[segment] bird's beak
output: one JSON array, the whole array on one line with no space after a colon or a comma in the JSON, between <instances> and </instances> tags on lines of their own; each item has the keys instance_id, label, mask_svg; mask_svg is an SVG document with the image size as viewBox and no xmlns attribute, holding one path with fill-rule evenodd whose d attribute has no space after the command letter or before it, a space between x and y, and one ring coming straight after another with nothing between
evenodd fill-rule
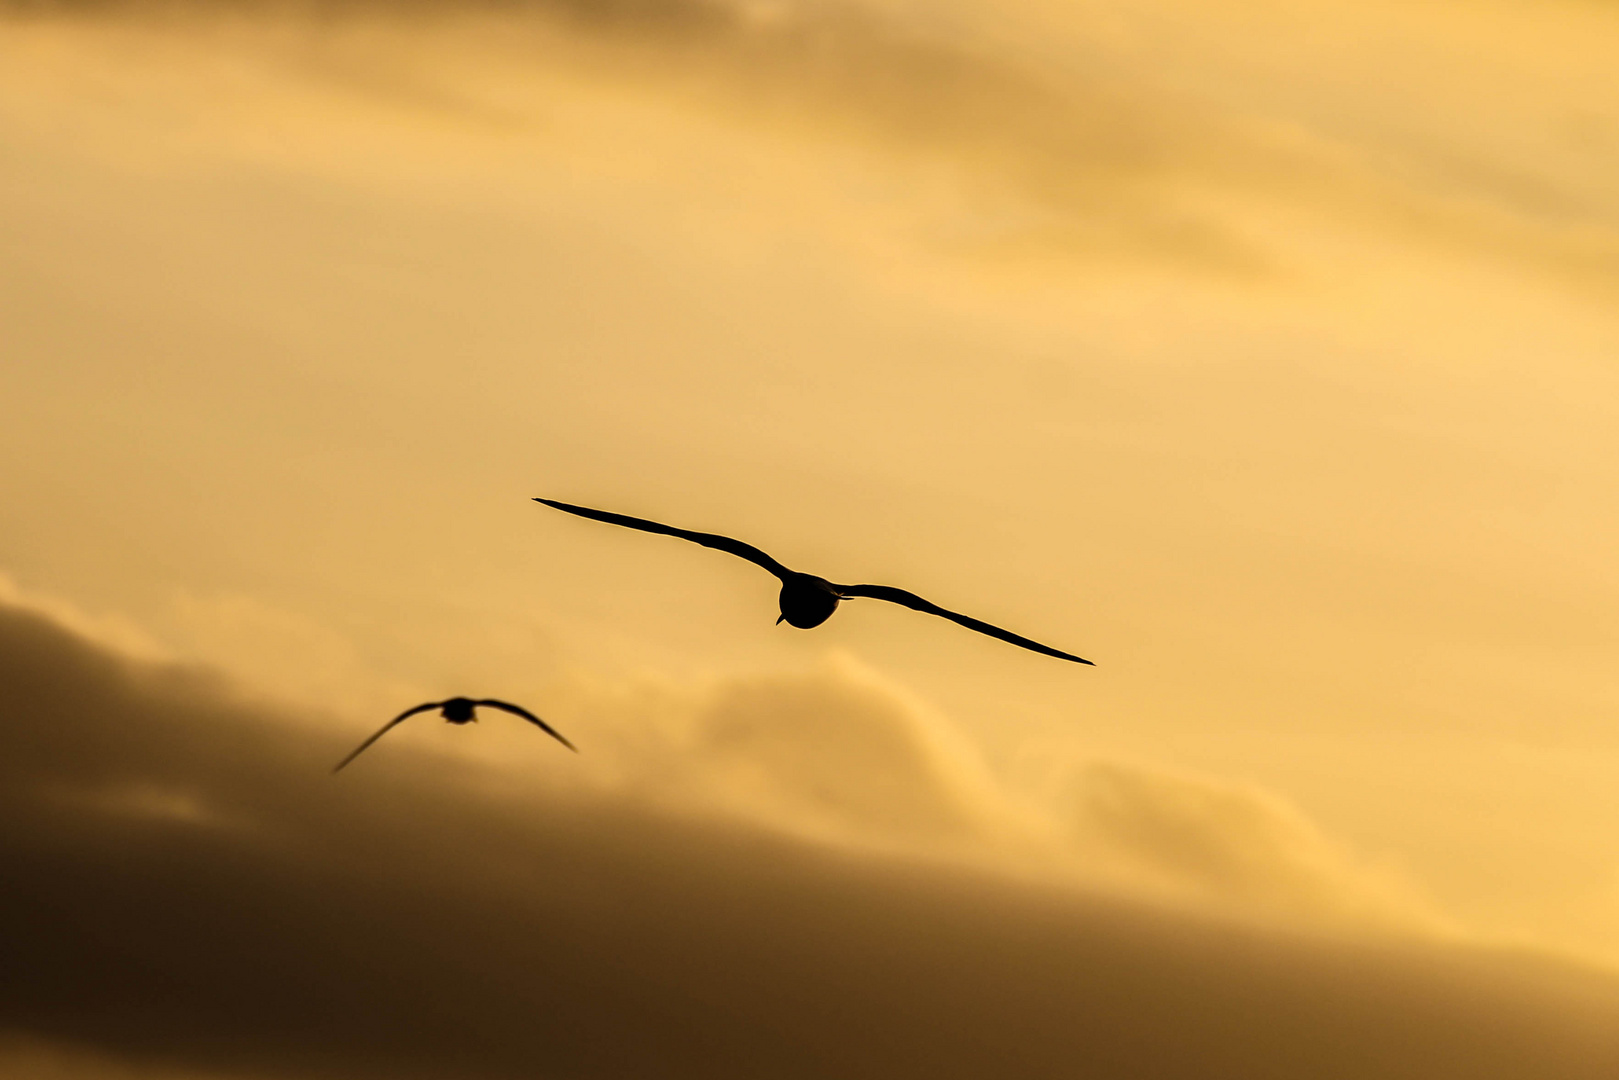
<instances>
[{"instance_id":1,"label":"bird's beak","mask_svg":"<svg viewBox=\"0 0 1619 1080\"><path fill-rule=\"evenodd\" d=\"M781 614L778 618L774 624L779 625L785 618L785 614Z\"/></svg>"}]
</instances>

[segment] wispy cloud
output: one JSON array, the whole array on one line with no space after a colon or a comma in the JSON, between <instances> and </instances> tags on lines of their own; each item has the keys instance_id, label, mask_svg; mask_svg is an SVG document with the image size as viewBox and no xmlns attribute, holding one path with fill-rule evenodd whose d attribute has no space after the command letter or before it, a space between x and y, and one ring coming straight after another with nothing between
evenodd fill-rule
<instances>
[{"instance_id":1,"label":"wispy cloud","mask_svg":"<svg viewBox=\"0 0 1619 1080\"><path fill-rule=\"evenodd\" d=\"M1027 4L996 10L860 3L691 0L532 0L516 4L340 0L323 4L90 5L98 14L157 15L160 34L174 41L191 34L249 57L232 74L266 63L294 76L296 95L360 96L429 114L457 116L500 141L548 130L543 87L562 76L745 123L812 147L830 139L878 153L928 212L893 208L891 226L930 250L982 261L1129 259L1250 277L1345 254L1344 236L1369 231L1390 242L1509 264L1611 290L1619 267L1619 207L1611 197L1619 116L1605 103L1615 84L1581 54L1561 77L1543 60L1619 31L1601 9L1550 14L1527 5L1438 5L1420 12L1371 11L1343 2L1311 5L1322 39L1388 38L1388 85L1371 94L1344 87L1335 52L1301 40L1289 22L1170 2L1120 14L1098 4L1062 14ZM1157 22L1180 21L1209 45L1173 58L1183 69L1166 77L1165 58L1142 51ZM1490 94L1508 73L1522 80L1514 97L1460 116L1445 105L1460 87ZM12 8L31 13L85 10L67 3ZM1490 48L1475 56L1457 43L1478 40ZM1584 90L1571 105L1568 83Z\"/></svg>"}]
</instances>

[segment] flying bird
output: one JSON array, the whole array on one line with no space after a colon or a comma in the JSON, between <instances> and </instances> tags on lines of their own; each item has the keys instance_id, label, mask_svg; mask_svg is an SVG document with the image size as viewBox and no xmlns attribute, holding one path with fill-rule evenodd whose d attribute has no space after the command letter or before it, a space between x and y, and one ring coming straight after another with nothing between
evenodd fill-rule
<instances>
[{"instance_id":1,"label":"flying bird","mask_svg":"<svg viewBox=\"0 0 1619 1080\"><path fill-rule=\"evenodd\" d=\"M528 720L575 752L577 748L566 738L539 718L519 706L493 699L475 700L463 697L455 697L441 702L428 702L406 710L390 721L366 740L334 768L333 772L339 771L391 729L412 715L438 709L445 720L451 724L462 725L476 721L475 708L488 707L499 709Z\"/></svg>"},{"instance_id":2,"label":"flying bird","mask_svg":"<svg viewBox=\"0 0 1619 1080\"><path fill-rule=\"evenodd\" d=\"M753 545L719 535L685 530L638 518L583 507L538 497L535 501L575 515L607 523L680 538L741 557L767 570L782 582L779 598L780 616L776 623L784 621L797 628L808 629L825 622L843 600L859 597L881 599L953 621L962 626L1045 655L1086 665L1093 662L1053 648L982 621L942 608L906 590L884 585L839 585L819 576L793 571Z\"/></svg>"}]
</instances>

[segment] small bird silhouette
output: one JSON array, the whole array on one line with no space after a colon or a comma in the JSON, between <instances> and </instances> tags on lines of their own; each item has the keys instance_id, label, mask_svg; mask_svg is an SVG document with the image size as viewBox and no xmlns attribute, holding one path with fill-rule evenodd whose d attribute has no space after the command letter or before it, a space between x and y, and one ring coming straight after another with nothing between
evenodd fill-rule
<instances>
[{"instance_id":1,"label":"small bird silhouette","mask_svg":"<svg viewBox=\"0 0 1619 1080\"><path fill-rule=\"evenodd\" d=\"M1093 662L1053 648L976 619L940 607L908 591L884 585L840 585L814 575L793 571L753 545L719 535L685 530L634 517L577 506L539 497L536 501L582 517L653 533L673 536L735 555L764 568L781 580L778 624L783 621L803 630L820 625L832 615L842 600L858 597L877 598L954 621L962 626L1039 653L1085 665Z\"/></svg>"},{"instance_id":2,"label":"small bird silhouette","mask_svg":"<svg viewBox=\"0 0 1619 1080\"><path fill-rule=\"evenodd\" d=\"M462 725L476 721L475 709L482 706L500 709L528 720L575 752L577 748L567 739L539 718L519 706L493 699L475 700L463 697L456 697L440 702L428 702L406 710L390 721L366 740L334 768L333 772L339 771L391 729L409 717L418 713L439 709L444 719L451 724Z\"/></svg>"}]
</instances>

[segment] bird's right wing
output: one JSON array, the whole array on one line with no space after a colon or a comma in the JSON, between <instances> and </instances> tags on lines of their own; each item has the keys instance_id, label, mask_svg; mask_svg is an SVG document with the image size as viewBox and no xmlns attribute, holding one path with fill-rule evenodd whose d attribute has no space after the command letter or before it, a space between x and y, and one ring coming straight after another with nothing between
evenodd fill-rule
<instances>
[{"instance_id":1,"label":"bird's right wing","mask_svg":"<svg viewBox=\"0 0 1619 1080\"><path fill-rule=\"evenodd\" d=\"M1093 662L1046 645L985 622L941 607L909 591L890 586L862 584L834 586L843 597L864 597L880 599L950 620L968 628L1035 652L1061 659L1092 666Z\"/></svg>"},{"instance_id":2,"label":"bird's right wing","mask_svg":"<svg viewBox=\"0 0 1619 1080\"><path fill-rule=\"evenodd\" d=\"M441 707L443 702L429 702L407 710L390 721L365 741L334 768L333 773L339 771L366 749L395 726L407 718L415 714Z\"/></svg>"},{"instance_id":3,"label":"bird's right wing","mask_svg":"<svg viewBox=\"0 0 1619 1080\"><path fill-rule=\"evenodd\" d=\"M483 699L475 702L475 706L484 706L496 708L526 719L560 742L571 750L577 753L577 747L563 735L537 716L519 706L506 702L494 699Z\"/></svg>"},{"instance_id":4,"label":"bird's right wing","mask_svg":"<svg viewBox=\"0 0 1619 1080\"><path fill-rule=\"evenodd\" d=\"M785 582L793 573L763 551L749 544L720 535L689 531L643 519L578 506L541 498L533 500L557 509L590 519L658 534L673 536L711 548L727 552L755 563Z\"/></svg>"}]
</instances>

